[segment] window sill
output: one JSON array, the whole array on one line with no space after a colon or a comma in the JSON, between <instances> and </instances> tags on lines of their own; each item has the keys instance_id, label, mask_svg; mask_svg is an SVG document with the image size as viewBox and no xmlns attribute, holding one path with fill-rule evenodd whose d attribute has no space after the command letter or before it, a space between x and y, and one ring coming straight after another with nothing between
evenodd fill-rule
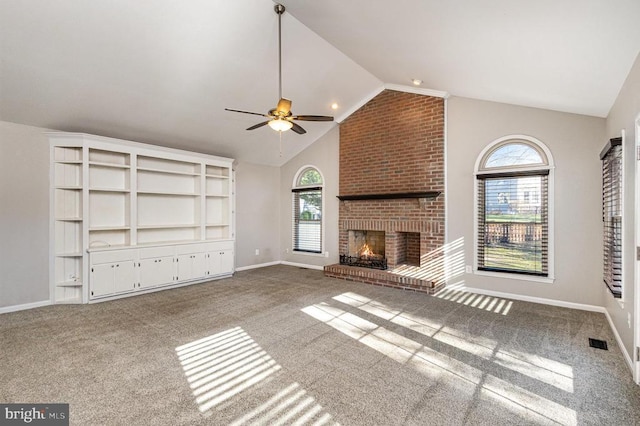
<instances>
[{"instance_id":1,"label":"window sill","mask_svg":"<svg viewBox=\"0 0 640 426\"><path fill-rule=\"evenodd\" d=\"M293 250L290 252L295 255L301 255L313 257L326 257L324 253L317 253L301 251Z\"/></svg>"},{"instance_id":2,"label":"window sill","mask_svg":"<svg viewBox=\"0 0 640 426\"><path fill-rule=\"evenodd\" d=\"M530 275L497 272L483 271L475 269L475 275L501 278L518 280L536 282L542 283L551 284L555 281L554 277L542 277Z\"/></svg>"}]
</instances>

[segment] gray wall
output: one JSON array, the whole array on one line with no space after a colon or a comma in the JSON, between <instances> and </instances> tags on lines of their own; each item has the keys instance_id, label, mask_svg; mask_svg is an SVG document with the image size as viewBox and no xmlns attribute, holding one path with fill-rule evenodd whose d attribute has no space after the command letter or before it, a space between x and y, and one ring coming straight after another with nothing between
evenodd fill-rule
<instances>
[{"instance_id":1,"label":"gray wall","mask_svg":"<svg viewBox=\"0 0 640 426\"><path fill-rule=\"evenodd\" d=\"M463 273L451 278L456 282L463 281L466 286L479 289L575 303L602 306L603 300L601 265L602 261L601 226L601 174L598 154L603 144L605 129L604 119L462 98L454 97L448 100L446 177L447 207L447 242L463 242L464 261L465 265L473 265L474 247L474 168L477 157L488 144L501 137L514 134L522 134L537 138L549 148L555 161L555 283L548 283L483 276Z\"/></svg>"},{"instance_id":2,"label":"gray wall","mask_svg":"<svg viewBox=\"0 0 640 426\"><path fill-rule=\"evenodd\" d=\"M635 178L635 143L636 139L635 120L640 117L640 55L639 55L620 92L610 112L606 122L606 139L601 142L602 147L607 139L621 136L621 130L625 129L625 143L624 147L625 159L625 174L623 186L625 191L624 206L624 256L623 295L622 304L615 301L609 292L603 289L605 306L623 342L628 354L633 354L633 325L635 324L634 297L635 268L637 263L634 259L636 240L634 234L636 217L635 208L636 191ZM629 315L631 320L631 328L628 324Z\"/></svg>"},{"instance_id":3,"label":"gray wall","mask_svg":"<svg viewBox=\"0 0 640 426\"><path fill-rule=\"evenodd\" d=\"M336 197L338 193L339 167L339 127L336 126L302 152L281 167L280 193L282 194L280 211L281 259L285 261L309 265L322 266L338 262L338 201ZM292 252L292 204L291 191L295 175L302 167L307 165L316 166L324 176L324 209L323 213L324 219L324 250L328 253L328 257L312 254L301 254Z\"/></svg>"},{"instance_id":4,"label":"gray wall","mask_svg":"<svg viewBox=\"0 0 640 426\"><path fill-rule=\"evenodd\" d=\"M48 140L43 133L45 129L26 126L0 121L0 308L4 307L45 301L49 300L49 156Z\"/></svg>"},{"instance_id":5,"label":"gray wall","mask_svg":"<svg viewBox=\"0 0 640 426\"><path fill-rule=\"evenodd\" d=\"M279 230L280 216L280 194L278 190L280 183L280 169L276 167L266 166L243 162L239 162L235 167L236 195L236 267L243 267L271 262L280 260L280 234ZM255 249L259 249L259 255L255 254Z\"/></svg>"}]
</instances>

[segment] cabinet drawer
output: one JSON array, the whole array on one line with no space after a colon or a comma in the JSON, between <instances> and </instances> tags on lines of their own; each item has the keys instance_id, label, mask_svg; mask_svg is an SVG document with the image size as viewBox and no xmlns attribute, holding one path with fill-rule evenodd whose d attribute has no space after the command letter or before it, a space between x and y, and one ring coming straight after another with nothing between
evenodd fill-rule
<instances>
[{"instance_id":1,"label":"cabinet drawer","mask_svg":"<svg viewBox=\"0 0 640 426\"><path fill-rule=\"evenodd\" d=\"M194 244L182 245L176 246L176 254L179 255L187 254L202 253L207 251L209 244L203 243L205 244Z\"/></svg>"},{"instance_id":2,"label":"cabinet drawer","mask_svg":"<svg viewBox=\"0 0 640 426\"><path fill-rule=\"evenodd\" d=\"M174 256L175 251L175 247L171 246L164 246L160 247L152 247L139 249L140 259L144 259L165 257Z\"/></svg>"},{"instance_id":3,"label":"cabinet drawer","mask_svg":"<svg viewBox=\"0 0 640 426\"><path fill-rule=\"evenodd\" d=\"M206 252L207 251L211 252L216 251L225 251L225 250L229 251L233 250L234 246L234 245L233 241L224 241L220 242L216 242L208 243Z\"/></svg>"},{"instance_id":4,"label":"cabinet drawer","mask_svg":"<svg viewBox=\"0 0 640 426\"><path fill-rule=\"evenodd\" d=\"M96 252L90 252L90 261L91 265L98 264L117 262L121 262L136 259L136 254L137 250L110 250L112 251Z\"/></svg>"}]
</instances>

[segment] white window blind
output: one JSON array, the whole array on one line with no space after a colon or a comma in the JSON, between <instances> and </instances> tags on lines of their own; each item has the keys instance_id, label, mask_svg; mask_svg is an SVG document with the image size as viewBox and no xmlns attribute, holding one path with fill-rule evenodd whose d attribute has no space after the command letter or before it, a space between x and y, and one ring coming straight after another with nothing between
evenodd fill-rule
<instances>
[{"instance_id":1,"label":"white window blind","mask_svg":"<svg viewBox=\"0 0 640 426\"><path fill-rule=\"evenodd\" d=\"M293 221L293 250L305 252L318 253L322 253L322 187L308 187L304 188L295 188L292 190L293 196L293 209L292 213Z\"/></svg>"},{"instance_id":2,"label":"white window blind","mask_svg":"<svg viewBox=\"0 0 640 426\"><path fill-rule=\"evenodd\" d=\"M548 170L538 170L536 171L495 173L477 175L478 189L478 235L477 262L479 270L525 274L548 277Z\"/></svg>"},{"instance_id":3,"label":"white window blind","mask_svg":"<svg viewBox=\"0 0 640 426\"><path fill-rule=\"evenodd\" d=\"M600 157L602 161L602 197L603 235L603 278L606 286L616 298L622 298L622 202L623 198L622 167L622 138L613 138L601 152Z\"/></svg>"}]
</instances>

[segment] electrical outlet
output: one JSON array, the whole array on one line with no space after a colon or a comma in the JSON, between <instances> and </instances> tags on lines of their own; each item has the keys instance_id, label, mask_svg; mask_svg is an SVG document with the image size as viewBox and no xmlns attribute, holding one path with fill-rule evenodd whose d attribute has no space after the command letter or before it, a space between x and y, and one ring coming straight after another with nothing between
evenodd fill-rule
<instances>
[{"instance_id":1,"label":"electrical outlet","mask_svg":"<svg viewBox=\"0 0 640 426\"><path fill-rule=\"evenodd\" d=\"M631 328L631 314L632 313L628 312L627 323L628 321L628 327Z\"/></svg>"},{"instance_id":2,"label":"electrical outlet","mask_svg":"<svg viewBox=\"0 0 640 426\"><path fill-rule=\"evenodd\" d=\"M255 254L257 257L260 253L260 250L259 249L255 249Z\"/></svg>"},{"instance_id":3,"label":"electrical outlet","mask_svg":"<svg viewBox=\"0 0 640 426\"><path fill-rule=\"evenodd\" d=\"M287 247L285 250L286 255L287 254L289 253L289 249Z\"/></svg>"},{"instance_id":4,"label":"electrical outlet","mask_svg":"<svg viewBox=\"0 0 640 426\"><path fill-rule=\"evenodd\" d=\"M466 265L465 268L465 272L470 274L471 272L472 274L472 266L470 265Z\"/></svg>"},{"instance_id":5,"label":"electrical outlet","mask_svg":"<svg viewBox=\"0 0 640 426\"><path fill-rule=\"evenodd\" d=\"M325 258L328 258L329 257L329 253L327 250L325 253Z\"/></svg>"}]
</instances>

